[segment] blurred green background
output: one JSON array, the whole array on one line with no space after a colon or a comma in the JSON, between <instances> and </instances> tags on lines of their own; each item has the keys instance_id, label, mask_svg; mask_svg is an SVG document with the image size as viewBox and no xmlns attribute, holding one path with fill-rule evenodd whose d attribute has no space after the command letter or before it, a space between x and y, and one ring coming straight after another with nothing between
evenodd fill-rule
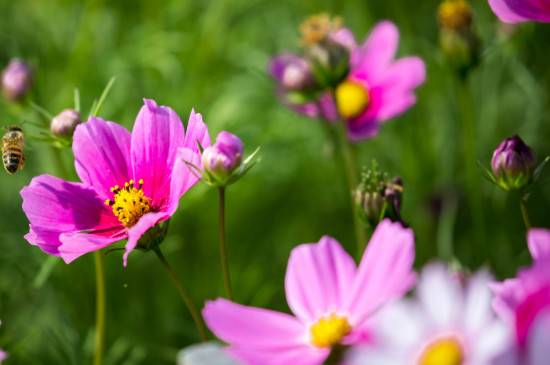
<instances>
[{"instance_id":1,"label":"blurred green background","mask_svg":"<svg viewBox=\"0 0 550 365\"><path fill-rule=\"evenodd\" d=\"M213 139L221 129L241 136L248 154L260 144L263 161L238 183L227 189L227 235L231 273L237 302L287 311L283 287L286 264L291 249L300 243L315 242L325 233L338 239L350 253L356 252L344 172L319 121L307 119L282 107L274 94L274 84L266 70L272 54L298 50L298 26L308 15L325 11L342 16L361 42L377 21L390 18L402 31L398 55L419 54L427 64L428 80L418 91L418 103L406 113L384 125L379 137L356 146L360 165L370 165L373 157L390 176L401 175L405 189L402 215L416 233L417 267L438 256L449 258L448 246L463 265L472 269L489 264L498 278L513 276L519 266L530 263L517 195L504 193L479 175L485 228L483 249L474 244L471 210L468 205L458 107L452 73L438 47L438 31L435 13L439 1L295 1L239 0L217 1L72 1L0 0L0 66L4 68L12 57L25 58L36 70L37 80L31 99L54 114L72 106L74 85L80 88L84 112L114 74L118 78L99 116L131 128L145 96L174 109L186 124L191 108L202 114ZM19 192L37 174L59 175L57 154L48 146L31 140L26 144L27 164L16 176L0 173L0 346L11 354L5 364L91 364L95 307L94 255L88 254L67 265L59 260L49 277L38 277L49 257L22 237L29 231ZM495 146L504 138L517 133L535 150L540 160L548 154L550 73L546 43L550 36L550 26L532 23L503 27L483 0L473 5L484 50L482 62L471 75L476 131L477 158L488 167ZM133 251L124 269L120 250L105 255L107 294L106 364L173 364L178 350L200 339L188 311L154 254ZM217 190L200 183L183 196L162 249L197 305L224 294L219 263L217 232ZM0 100L0 124L4 126L30 121L23 127L27 136L39 137L41 129L32 124L44 122L31 108ZM534 188L527 206L534 226L550 226L548 214L549 189L544 185ZM72 167L72 151L61 150L61 163Z\"/></svg>"}]
</instances>

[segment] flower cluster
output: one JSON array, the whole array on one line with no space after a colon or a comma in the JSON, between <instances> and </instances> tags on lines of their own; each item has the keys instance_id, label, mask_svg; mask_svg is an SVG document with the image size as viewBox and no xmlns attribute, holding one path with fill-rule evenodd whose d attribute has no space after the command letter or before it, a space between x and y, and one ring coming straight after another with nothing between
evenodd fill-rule
<instances>
[{"instance_id":1,"label":"flower cluster","mask_svg":"<svg viewBox=\"0 0 550 365\"><path fill-rule=\"evenodd\" d=\"M328 122L333 122L340 118L345 122L348 138L352 141L359 141L374 137L378 134L381 123L403 113L416 102L414 90L424 82L426 77L424 61L417 57L406 57L395 60L399 37L398 28L390 21L382 21L375 26L363 45L359 45L349 29L341 27L339 19L331 21L326 13L309 19L302 25L304 56L293 54L285 54L275 57L270 63L270 72L278 84L277 89L283 103L293 109L310 117L319 117Z\"/></svg>"}]
</instances>

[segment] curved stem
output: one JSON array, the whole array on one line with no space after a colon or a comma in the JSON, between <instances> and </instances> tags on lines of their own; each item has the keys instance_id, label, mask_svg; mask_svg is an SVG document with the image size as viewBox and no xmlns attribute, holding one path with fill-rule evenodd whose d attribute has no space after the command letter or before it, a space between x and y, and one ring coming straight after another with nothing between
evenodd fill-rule
<instances>
[{"instance_id":1,"label":"curved stem","mask_svg":"<svg viewBox=\"0 0 550 365\"><path fill-rule=\"evenodd\" d=\"M102 358L105 327L105 281L103 265L103 258L100 250L94 251L96 278L96 321L95 344L95 348L93 362L94 365L100 365L102 362Z\"/></svg>"},{"instance_id":2,"label":"curved stem","mask_svg":"<svg viewBox=\"0 0 550 365\"><path fill-rule=\"evenodd\" d=\"M520 207L522 215L527 231L529 231L530 230L532 226L529 218L525 202L525 198L521 196L520 201Z\"/></svg>"},{"instance_id":3,"label":"curved stem","mask_svg":"<svg viewBox=\"0 0 550 365\"><path fill-rule=\"evenodd\" d=\"M229 300L233 300L232 297L232 293L230 275L227 254L226 246L225 223L225 187L221 186L223 187L219 187L219 233L220 251L221 263L226 294L226 295Z\"/></svg>"},{"instance_id":4,"label":"curved stem","mask_svg":"<svg viewBox=\"0 0 550 365\"><path fill-rule=\"evenodd\" d=\"M153 249L174 283L188 308L191 314L199 332L203 342L207 341L206 329L203 323L200 315L197 309L184 288L182 284L176 276L171 267L168 263L161 251L159 247Z\"/></svg>"}]
</instances>

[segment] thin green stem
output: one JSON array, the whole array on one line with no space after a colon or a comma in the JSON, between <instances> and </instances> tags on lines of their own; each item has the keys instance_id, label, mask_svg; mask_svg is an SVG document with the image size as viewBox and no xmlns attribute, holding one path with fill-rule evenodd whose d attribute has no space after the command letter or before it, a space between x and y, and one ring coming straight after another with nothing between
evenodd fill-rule
<instances>
[{"instance_id":1,"label":"thin green stem","mask_svg":"<svg viewBox=\"0 0 550 365\"><path fill-rule=\"evenodd\" d=\"M99 250L94 252L96 277L96 321L95 344L95 348L93 362L94 365L101 365L102 361L105 326L105 281L103 263L103 257L101 251Z\"/></svg>"},{"instance_id":2,"label":"thin green stem","mask_svg":"<svg viewBox=\"0 0 550 365\"><path fill-rule=\"evenodd\" d=\"M227 299L233 300L229 268L228 262L226 245L225 224L225 187L218 187L219 195L219 232L220 252L221 264L223 276Z\"/></svg>"},{"instance_id":3,"label":"thin green stem","mask_svg":"<svg viewBox=\"0 0 550 365\"><path fill-rule=\"evenodd\" d=\"M357 187L359 182L357 171L357 165L354 152L347 139L346 127L344 121L340 119L337 123L338 127L338 134L339 140L337 144L339 152L343 160L345 169L346 179L348 186L348 197L350 204L356 240L358 257L359 259L362 255L367 243L367 239L365 230L363 227L362 223L356 213L356 209L352 197L351 199L352 193Z\"/></svg>"},{"instance_id":4,"label":"thin green stem","mask_svg":"<svg viewBox=\"0 0 550 365\"><path fill-rule=\"evenodd\" d=\"M520 207L522 215L527 231L529 231L531 228L532 227L531 222L529 218L526 206L526 202L524 197L520 197Z\"/></svg>"},{"instance_id":5,"label":"thin green stem","mask_svg":"<svg viewBox=\"0 0 550 365\"><path fill-rule=\"evenodd\" d=\"M475 116L473 104L473 99L470 86L467 78L457 78L456 82L456 86L460 117L461 119L460 123L462 131L464 162L466 173L466 182L467 194L471 217L474 230L474 241L480 252L479 257L487 258L487 246L485 240L485 226L482 199L481 185L476 163L477 160L475 124Z\"/></svg>"},{"instance_id":6,"label":"thin green stem","mask_svg":"<svg viewBox=\"0 0 550 365\"><path fill-rule=\"evenodd\" d=\"M164 267L168 273L183 299L189 310L200 334L201 338L203 342L207 341L206 329L203 323L200 315L197 309L186 291L162 253L158 246L153 249L156 254Z\"/></svg>"}]
</instances>

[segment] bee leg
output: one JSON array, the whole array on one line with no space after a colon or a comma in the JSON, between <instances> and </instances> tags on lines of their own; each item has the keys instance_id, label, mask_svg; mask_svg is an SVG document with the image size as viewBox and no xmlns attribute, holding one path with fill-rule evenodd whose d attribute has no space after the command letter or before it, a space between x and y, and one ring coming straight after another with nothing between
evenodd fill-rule
<instances>
[{"instance_id":1,"label":"bee leg","mask_svg":"<svg viewBox=\"0 0 550 365\"><path fill-rule=\"evenodd\" d=\"M26 154L22 153L20 167L21 171L24 167L25 163L25 155Z\"/></svg>"}]
</instances>

